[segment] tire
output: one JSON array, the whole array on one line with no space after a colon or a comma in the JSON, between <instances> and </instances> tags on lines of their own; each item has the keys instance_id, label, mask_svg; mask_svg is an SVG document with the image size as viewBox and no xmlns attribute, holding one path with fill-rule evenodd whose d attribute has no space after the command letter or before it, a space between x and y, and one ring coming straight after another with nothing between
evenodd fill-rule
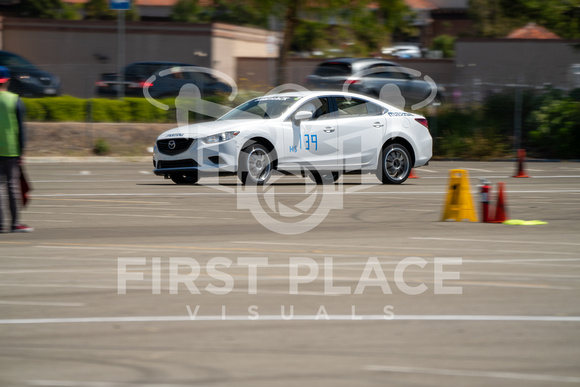
<instances>
[{"instance_id":1,"label":"tire","mask_svg":"<svg viewBox=\"0 0 580 387\"><path fill-rule=\"evenodd\" d=\"M377 176L383 184L401 184L406 181L410 174L412 166L410 153L404 145L396 143L386 147L381 151L378 168L377 169Z\"/></svg>"},{"instance_id":2,"label":"tire","mask_svg":"<svg viewBox=\"0 0 580 387\"><path fill-rule=\"evenodd\" d=\"M313 170L309 170L307 174L310 179L314 182L319 185L324 184L332 184L336 182L340 177L340 172L320 171Z\"/></svg>"},{"instance_id":3,"label":"tire","mask_svg":"<svg viewBox=\"0 0 580 387\"><path fill-rule=\"evenodd\" d=\"M197 173L189 173L185 174L183 173L181 174L172 174L170 175L170 179L175 183L179 185L191 185L196 183L199 179L199 177Z\"/></svg>"},{"instance_id":4,"label":"tire","mask_svg":"<svg viewBox=\"0 0 580 387\"><path fill-rule=\"evenodd\" d=\"M260 144L253 144L242 150L240 156L238 170L238 176L243 185L263 185L270 179L273 169L273 165L270 152L266 147Z\"/></svg>"}]
</instances>

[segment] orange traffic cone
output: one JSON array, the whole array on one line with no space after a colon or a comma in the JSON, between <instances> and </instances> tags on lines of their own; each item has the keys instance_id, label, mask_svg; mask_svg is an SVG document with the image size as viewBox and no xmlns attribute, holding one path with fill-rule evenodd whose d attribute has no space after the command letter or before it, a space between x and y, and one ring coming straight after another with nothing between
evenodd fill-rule
<instances>
[{"instance_id":1,"label":"orange traffic cone","mask_svg":"<svg viewBox=\"0 0 580 387\"><path fill-rule=\"evenodd\" d=\"M504 194L504 183L499 181L498 186L498 195L496 203L496 208L495 217L489 221L492 223L502 223L508 219L507 214L505 201Z\"/></svg>"},{"instance_id":2,"label":"orange traffic cone","mask_svg":"<svg viewBox=\"0 0 580 387\"><path fill-rule=\"evenodd\" d=\"M411 179L413 179L420 178L414 173L413 169L411 169L410 174L408 178Z\"/></svg>"},{"instance_id":3,"label":"orange traffic cone","mask_svg":"<svg viewBox=\"0 0 580 387\"><path fill-rule=\"evenodd\" d=\"M526 153L524 149L518 149L518 169L517 173L512 177L517 178L527 178L531 176L527 175L524 169L524 161L526 157Z\"/></svg>"}]
</instances>

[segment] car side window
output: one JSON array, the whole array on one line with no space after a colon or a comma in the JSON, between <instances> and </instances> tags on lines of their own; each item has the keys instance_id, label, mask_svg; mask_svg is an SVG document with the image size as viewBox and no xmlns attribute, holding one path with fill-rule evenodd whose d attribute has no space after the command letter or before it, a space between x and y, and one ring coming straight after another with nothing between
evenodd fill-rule
<instances>
[{"instance_id":1,"label":"car side window","mask_svg":"<svg viewBox=\"0 0 580 387\"><path fill-rule=\"evenodd\" d=\"M381 115L385 113L386 111L386 109L376 104L369 102L367 102L366 105L367 105L368 115L372 116Z\"/></svg>"},{"instance_id":2,"label":"car side window","mask_svg":"<svg viewBox=\"0 0 580 387\"><path fill-rule=\"evenodd\" d=\"M210 84L214 83L214 81L208 74L201 72L193 71L187 73L188 77L186 77L194 82L194 83L199 84Z\"/></svg>"},{"instance_id":3,"label":"car side window","mask_svg":"<svg viewBox=\"0 0 580 387\"><path fill-rule=\"evenodd\" d=\"M399 68L395 66L389 65L376 65L371 68L372 72L364 76L370 78L395 79L408 79L408 75Z\"/></svg>"},{"instance_id":4,"label":"car side window","mask_svg":"<svg viewBox=\"0 0 580 387\"><path fill-rule=\"evenodd\" d=\"M312 121L317 120L321 120L329 118L331 112L329 98L323 97L325 98L318 98L310 100L298 108L295 112L304 111L309 111L313 113Z\"/></svg>"},{"instance_id":5,"label":"car side window","mask_svg":"<svg viewBox=\"0 0 580 387\"><path fill-rule=\"evenodd\" d=\"M361 99L355 98L337 97L336 100L339 116L341 118L363 116L370 116L381 115L385 109L375 104Z\"/></svg>"}]
</instances>

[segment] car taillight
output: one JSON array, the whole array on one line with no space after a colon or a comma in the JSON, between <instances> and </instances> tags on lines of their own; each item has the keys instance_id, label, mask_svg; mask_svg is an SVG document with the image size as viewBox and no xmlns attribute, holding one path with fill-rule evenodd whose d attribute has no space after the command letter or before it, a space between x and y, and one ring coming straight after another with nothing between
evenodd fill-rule
<instances>
[{"instance_id":1,"label":"car taillight","mask_svg":"<svg viewBox=\"0 0 580 387\"><path fill-rule=\"evenodd\" d=\"M344 83L348 85L357 84L361 82L357 79L347 79Z\"/></svg>"},{"instance_id":2,"label":"car taillight","mask_svg":"<svg viewBox=\"0 0 580 387\"><path fill-rule=\"evenodd\" d=\"M428 123L427 119L423 118L415 118L416 121L428 129Z\"/></svg>"},{"instance_id":3,"label":"car taillight","mask_svg":"<svg viewBox=\"0 0 580 387\"><path fill-rule=\"evenodd\" d=\"M140 87L145 88L145 87L149 87L153 86L153 83L148 82L144 81L140 82Z\"/></svg>"}]
</instances>

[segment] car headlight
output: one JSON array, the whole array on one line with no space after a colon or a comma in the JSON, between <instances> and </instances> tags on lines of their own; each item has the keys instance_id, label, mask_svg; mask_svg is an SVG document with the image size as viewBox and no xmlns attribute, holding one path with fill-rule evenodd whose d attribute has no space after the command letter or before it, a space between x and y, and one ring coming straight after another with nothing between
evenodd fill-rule
<instances>
[{"instance_id":1,"label":"car headlight","mask_svg":"<svg viewBox=\"0 0 580 387\"><path fill-rule=\"evenodd\" d=\"M21 76L17 76L17 79L22 82L25 83L33 83L36 81L33 78L28 75L19 75Z\"/></svg>"},{"instance_id":2,"label":"car headlight","mask_svg":"<svg viewBox=\"0 0 580 387\"><path fill-rule=\"evenodd\" d=\"M235 137L241 132L237 131L227 131L229 132L225 132L203 138L200 140L205 144L212 144L224 142L230 140Z\"/></svg>"}]
</instances>

